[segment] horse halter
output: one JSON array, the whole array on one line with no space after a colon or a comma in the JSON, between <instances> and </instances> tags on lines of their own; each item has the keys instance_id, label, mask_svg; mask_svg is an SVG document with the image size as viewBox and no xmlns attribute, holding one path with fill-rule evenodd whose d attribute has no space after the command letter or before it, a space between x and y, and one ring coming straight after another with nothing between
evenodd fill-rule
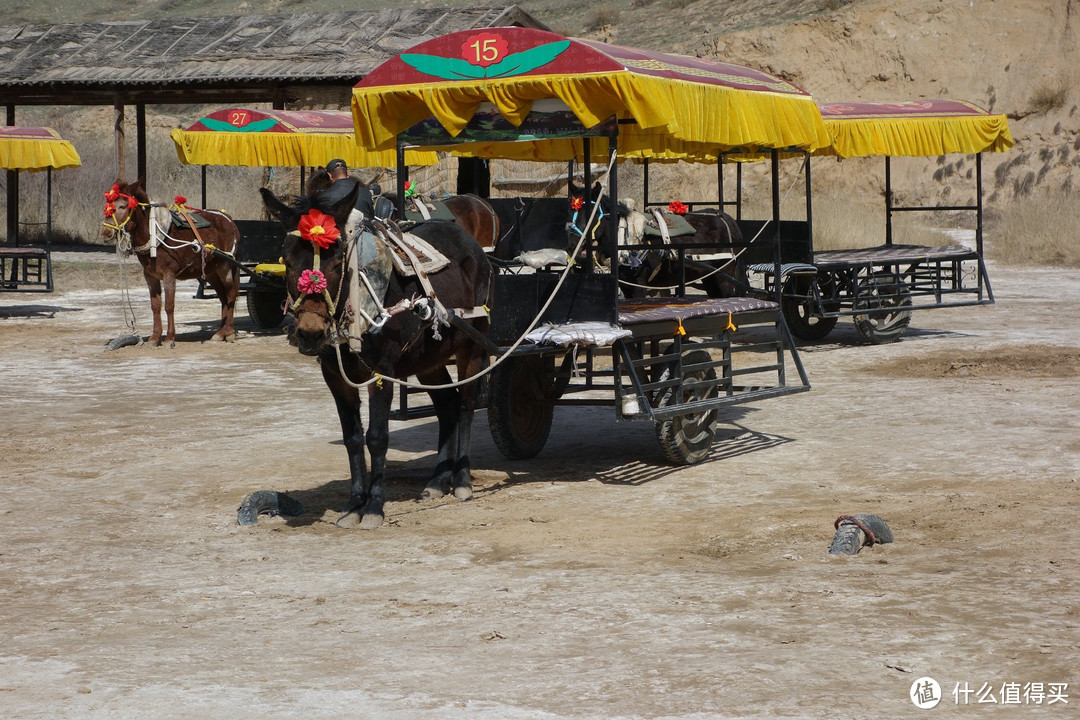
<instances>
[{"instance_id":1,"label":"horse halter","mask_svg":"<svg viewBox=\"0 0 1080 720\"><path fill-rule=\"evenodd\" d=\"M297 281L297 291L300 293L290 306L290 310L295 316L303 312L310 312L322 315L316 311L299 308L301 304L308 296L321 296L326 302L328 313L325 318L329 323L336 313L336 304L329 291L326 276L320 268L320 249L319 245L314 245L313 267L309 270L303 270ZM338 291L340 296L342 282L339 280Z\"/></svg>"},{"instance_id":2,"label":"horse halter","mask_svg":"<svg viewBox=\"0 0 1080 720\"><path fill-rule=\"evenodd\" d=\"M103 212L104 216L103 226L119 234L126 232L126 227L133 217L133 209L140 205L146 206L146 203L141 203L132 195L120 192L118 184L114 184L104 195L106 201ZM121 198L125 199L127 214L123 223L119 223L114 219L117 210L115 202Z\"/></svg>"}]
</instances>

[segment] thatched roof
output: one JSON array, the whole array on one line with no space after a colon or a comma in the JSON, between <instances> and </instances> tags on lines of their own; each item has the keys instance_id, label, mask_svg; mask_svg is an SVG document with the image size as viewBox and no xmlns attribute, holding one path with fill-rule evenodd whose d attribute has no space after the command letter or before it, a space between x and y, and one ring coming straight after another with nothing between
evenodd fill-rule
<instances>
[{"instance_id":1,"label":"thatched roof","mask_svg":"<svg viewBox=\"0 0 1080 720\"><path fill-rule=\"evenodd\" d=\"M425 39L460 30L509 25L545 27L517 6L461 8L428 8L284 15L245 16L0 27L0 104L97 104L118 102L224 102L285 100L291 87L306 85L353 85L377 64Z\"/></svg>"}]
</instances>

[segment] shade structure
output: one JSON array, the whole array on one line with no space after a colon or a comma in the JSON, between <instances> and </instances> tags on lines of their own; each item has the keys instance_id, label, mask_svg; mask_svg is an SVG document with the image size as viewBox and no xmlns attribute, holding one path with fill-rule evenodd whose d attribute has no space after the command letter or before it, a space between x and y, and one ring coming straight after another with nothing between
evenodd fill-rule
<instances>
[{"instance_id":1,"label":"shade structure","mask_svg":"<svg viewBox=\"0 0 1080 720\"><path fill-rule=\"evenodd\" d=\"M890 156L932 157L953 153L1003 152L1012 147L1013 141L1005 114L993 114L969 102L941 99L921 99L895 102L843 102L818 104L826 126L833 139L830 147L819 149L816 153L843 157Z\"/></svg>"},{"instance_id":2,"label":"shade structure","mask_svg":"<svg viewBox=\"0 0 1080 720\"><path fill-rule=\"evenodd\" d=\"M81 159L72 144L61 137L57 131L48 127L29 127L5 126L0 128L0 167L12 170L41 171L51 169L59 169L81 166Z\"/></svg>"},{"instance_id":3,"label":"shade structure","mask_svg":"<svg viewBox=\"0 0 1080 720\"><path fill-rule=\"evenodd\" d=\"M816 105L806 91L774 75L742 66L565 37L541 30L514 27L459 32L428 40L382 63L354 87L352 105L357 142L369 150L389 150L399 140L474 156L553 161L583 158L583 141L571 124L598 136L617 128L620 156L628 158L668 157L705 158L733 148L815 150L831 143ZM550 122L555 113L538 122L529 117L539 101L557 101L574 122L555 127ZM605 147L596 147L589 160L606 160Z\"/></svg>"},{"instance_id":4,"label":"shade structure","mask_svg":"<svg viewBox=\"0 0 1080 720\"><path fill-rule=\"evenodd\" d=\"M321 166L336 158L344 159L350 167L394 167L397 163L395 151L368 152L358 146L354 138L351 115L344 111L296 111L229 108L214 112L198 120L185 129L175 129L171 133L179 159L185 164L230 166L277 167ZM406 151L406 163L412 165L431 165L437 162L437 153L426 151Z\"/></svg>"}]
</instances>

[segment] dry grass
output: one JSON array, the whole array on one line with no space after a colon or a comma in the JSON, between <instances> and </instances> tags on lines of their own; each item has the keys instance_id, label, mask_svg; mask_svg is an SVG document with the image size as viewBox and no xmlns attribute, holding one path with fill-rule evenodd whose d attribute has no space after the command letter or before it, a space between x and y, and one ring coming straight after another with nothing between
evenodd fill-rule
<instances>
[{"instance_id":1,"label":"dry grass","mask_svg":"<svg viewBox=\"0 0 1080 720\"><path fill-rule=\"evenodd\" d=\"M995 242L990 243L987 255L993 260L1007 264L1030 266L1051 266L1080 267L1080 222L1077 218L1075 198L1060 191L1039 194L1034 196L1015 199L1003 208L996 223L1000 230Z\"/></svg>"}]
</instances>

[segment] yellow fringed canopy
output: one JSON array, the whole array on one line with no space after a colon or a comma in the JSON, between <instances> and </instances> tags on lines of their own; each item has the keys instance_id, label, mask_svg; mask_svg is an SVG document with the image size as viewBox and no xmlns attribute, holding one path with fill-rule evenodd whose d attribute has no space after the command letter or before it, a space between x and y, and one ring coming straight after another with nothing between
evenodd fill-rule
<instances>
[{"instance_id":1,"label":"yellow fringed canopy","mask_svg":"<svg viewBox=\"0 0 1080 720\"><path fill-rule=\"evenodd\" d=\"M975 105L960 101L931 99L899 102L852 102L819 104L820 110L833 141L829 147L818 150L816 154L833 155L844 157L889 156L931 157L953 153L1003 152L1012 147L1013 141L1005 115L993 115Z\"/></svg>"},{"instance_id":2,"label":"yellow fringed canopy","mask_svg":"<svg viewBox=\"0 0 1080 720\"><path fill-rule=\"evenodd\" d=\"M584 160L581 128L606 136L612 122L618 122L620 156L627 158L670 157L706 158L732 148L798 148L812 151L829 145L830 139L811 95L785 80L758 70L720 62L621 47L593 41L567 38L541 30L512 27L459 32L429 40L384 62L354 87L352 105L357 142L370 150L391 150L397 141L473 156L551 161ZM527 123L538 101L557 101L572 115L578 138L568 125L551 126L552 116ZM606 160L606 143L596 143L590 160Z\"/></svg>"},{"instance_id":3,"label":"yellow fringed canopy","mask_svg":"<svg viewBox=\"0 0 1080 720\"><path fill-rule=\"evenodd\" d=\"M0 128L0 167L15 170L24 170L34 172L49 169L59 169L81 166L81 159L74 147L70 142L62 138L54 129L46 127L26 127L6 126Z\"/></svg>"},{"instance_id":4,"label":"yellow fringed canopy","mask_svg":"<svg viewBox=\"0 0 1080 720\"><path fill-rule=\"evenodd\" d=\"M366 152L356 144L351 117L348 112L261 110L242 108L230 108L217 111L197 121L185 129L174 129L171 134L179 158L184 164L265 167L323 166L336 157L344 159L351 168L372 167L396 167L395 151ZM408 165L432 165L438 161L435 152L410 150L405 152Z\"/></svg>"}]
</instances>

